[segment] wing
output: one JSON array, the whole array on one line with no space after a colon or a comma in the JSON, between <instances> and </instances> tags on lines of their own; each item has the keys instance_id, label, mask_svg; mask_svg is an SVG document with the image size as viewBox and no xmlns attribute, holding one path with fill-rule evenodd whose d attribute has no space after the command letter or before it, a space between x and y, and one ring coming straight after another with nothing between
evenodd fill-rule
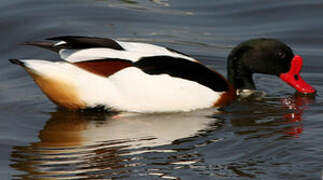
<instances>
[{"instance_id":1,"label":"wing","mask_svg":"<svg viewBox=\"0 0 323 180\"><path fill-rule=\"evenodd\" d=\"M200 84L210 88L211 89L220 92L229 90L229 86L228 83L223 76L201 64L196 62L190 61L185 60L187 59L178 58L167 56L154 56L152 57L145 57L134 63L134 66L139 68L148 74L155 75L163 74L167 74L171 76L188 80L193 81Z\"/></svg>"},{"instance_id":2,"label":"wing","mask_svg":"<svg viewBox=\"0 0 323 180\"><path fill-rule=\"evenodd\" d=\"M118 59L127 60L135 62L144 57L159 56L168 56L181 58L186 59L192 61L197 61L195 59L177 51L164 47L146 43L132 42L127 42L114 40L106 38L89 37L73 36L63 36L46 39L55 42L28 42L23 44L32 45L52 50L58 53L61 57L63 59L72 63L77 62L109 58L114 59Z\"/></svg>"},{"instance_id":3,"label":"wing","mask_svg":"<svg viewBox=\"0 0 323 180\"><path fill-rule=\"evenodd\" d=\"M134 66L132 65L134 64L130 61L118 59L100 59L98 60L84 61L72 63L75 65L81 68L90 72L101 76L108 77L113 74L125 68Z\"/></svg>"},{"instance_id":4,"label":"wing","mask_svg":"<svg viewBox=\"0 0 323 180\"><path fill-rule=\"evenodd\" d=\"M105 59L86 61L72 63L86 70L95 74L107 77L124 69L130 67L134 67L140 69L144 72L149 75L160 75L167 74L172 77L179 78L195 82L207 87L217 92L228 91L229 87L228 83L223 76L201 64L196 62L190 61L185 60L187 59L178 58L167 56L153 56L149 57L144 57L135 62L127 61L129 60L113 59Z\"/></svg>"},{"instance_id":5,"label":"wing","mask_svg":"<svg viewBox=\"0 0 323 180\"><path fill-rule=\"evenodd\" d=\"M193 58L172 49L151 44L134 42L126 42L103 38L72 36L64 36L60 37L50 38L48 40L55 42L29 42L24 44L38 46L58 52L61 58L77 66L95 74L107 77L127 67L135 67L140 69L150 75L154 75L167 74L171 76L188 80L193 81L208 87L216 91L225 91L229 89L228 83L222 76L206 67Z\"/></svg>"},{"instance_id":6,"label":"wing","mask_svg":"<svg viewBox=\"0 0 323 180\"><path fill-rule=\"evenodd\" d=\"M41 41L24 42L23 45L29 45L36 46L51 50L57 52L58 54L60 50L67 49L73 49L78 50L92 48L102 48L102 47L111 49L120 50L124 50L117 42L111 39L105 38L90 37L74 36L62 36L58 37L49 38L46 40L50 40L49 42Z\"/></svg>"},{"instance_id":7,"label":"wing","mask_svg":"<svg viewBox=\"0 0 323 180\"><path fill-rule=\"evenodd\" d=\"M59 47L62 49L81 49L94 48L98 48L102 47L107 48L118 50L124 50L117 42L111 39L105 38L92 37L72 36L62 36L58 37L48 38L47 40L57 41L59 42L54 45Z\"/></svg>"}]
</instances>

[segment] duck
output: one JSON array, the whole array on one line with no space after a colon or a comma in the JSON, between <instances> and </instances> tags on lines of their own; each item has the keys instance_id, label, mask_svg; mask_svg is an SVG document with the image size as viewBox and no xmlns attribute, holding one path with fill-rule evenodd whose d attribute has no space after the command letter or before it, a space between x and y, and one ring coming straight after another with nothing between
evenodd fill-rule
<instances>
[{"instance_id":1,"label":"duck","mask_svg":"<svg viewBox=\"0 0 323 180\"><path fill-rule=\"evenodd\" d=\"M146 43L115 40L107 38L76 36L61 36L46 39L46 41L34 41L22 43L26 45L31 45L47 49L57 53L62 60L58 61L53 61L37 59L8 59L11 63L19 65L24 68L47 97L59 107L70 110L75 111L101 107L105 110L148 113L163 112L192 111L198 109L214 107L218 108L226 106L238 97L238 92L242 90L253 90L257 89L251 76L255 73L271 74L277 76L302 94L312 94L317 91L302 79L300 75L303 61L301 56L295 55L290 47L277 39L261 38L253 39L242 42L232 49L227 58L227 79L216 71L204 65L195 58L170 48Z\"/></svg>"}]
</instances>

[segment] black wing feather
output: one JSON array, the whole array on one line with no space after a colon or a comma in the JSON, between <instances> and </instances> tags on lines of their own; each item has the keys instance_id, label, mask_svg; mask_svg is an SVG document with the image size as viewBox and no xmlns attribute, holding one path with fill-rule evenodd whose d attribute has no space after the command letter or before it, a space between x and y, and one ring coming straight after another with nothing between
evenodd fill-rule
<instances>
[{"instance_id":1,"label":"black wing feather","mask_svg":"<svg viewBox=\"0 0 323 180\"><path fill-rule=\"evenodd\" d=\"M124 50L117 42L111 39L105 38L88 37L76 36L62 36L58 37L55 37L46 39L46 40L57 41L65 41L66 43L58 45L54 45L57 44L54 42L36 41L21 43L24 45L38 46L39 47L51 50L52 51L59 52L59 50L64 49L79 49L94 48L98 48L100 47L105 48L109 48L117 50Z\"/></svg>"},{"instance_id":2,"label":"black wing feather","mask_svg":"<svg viewBox=\"0 0 323 180\"><path fill-rule=\"evenodd\" d=\"M145 73L154 75L155 74L167 74L174 77L177 77L193 81L210 88L215 91L221 92L229 90L229 86L226 80L220 75L216 72L199 63L189 61L185 59L168 56L153 56L151 57L143 57L138 61L134 63L134 66L142 69Z\"/></svg>"},{"instance_id":3,"label":"black wing feather","mask_svg":"<svg viewBox=\"0 0 323 180\"><path fill-rule=\"evenodd\" d=\"M52 51L59 52L60 49L62 49L61 47L57 46L56 47L54 42L35 41L30 41L32 42L26 42L22 43L22 45L26 45L35 46L47 49Z\"/></svg>"},{"instance_id":4,"label":"black wing feather","mask_svg":"<svg viewBox=\"0 0 323 180\"><path fill-rule=\"evenodd\" d=\"M60 41L64 41L67 43L66 44L58 45L63 47L62 48L74 49L93 48L102 47L109 48L117 50L124 50L117 42L111 39L105 38L90 37L74 36L62 36L58 37L49 38L46 40Z\"/></svg>"}]
</instances>

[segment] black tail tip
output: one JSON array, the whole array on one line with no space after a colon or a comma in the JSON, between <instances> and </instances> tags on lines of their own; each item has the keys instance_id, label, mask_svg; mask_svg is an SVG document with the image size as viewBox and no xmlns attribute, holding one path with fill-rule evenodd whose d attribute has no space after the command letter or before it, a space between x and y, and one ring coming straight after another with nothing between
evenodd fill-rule
<instances>
[{"instance_id":1,"label":"black tail tip","mask_svg":"<svg viewBox=\"0 0 323 180\"><path fill-rule=\"evenodd\" d=\"M24 67L25 65L21 60L17 59L9 59L9 62L13 63L11 64L16 64Z\"/></svg>"}]
</instances>

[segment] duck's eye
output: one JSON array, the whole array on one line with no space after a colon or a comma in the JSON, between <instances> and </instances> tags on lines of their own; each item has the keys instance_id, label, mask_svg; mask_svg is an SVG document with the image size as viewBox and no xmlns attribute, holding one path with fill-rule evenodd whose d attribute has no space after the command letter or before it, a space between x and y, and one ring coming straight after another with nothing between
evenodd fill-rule
<instances>
[{"instance_id":1,"label":"duck's eye","mask_svg":"<svg viewBox=\"0 0 323 180\"><path fill-rule=\"evenodd\" d=\"M286 55L281 49L279 52L278 50L277 56L282 59L283 59L287 56Z\"/></svg>"},{"instance_id":2,"label":"duck's eye","mask_svg":"<svg viewBox=\"0 0 323 180\"><path fill-rule=\"evenodd\" d=\"M298 79L298 75L296 74L295 73L294 77L297 82Z\"/></svg>"}]
</instances>

